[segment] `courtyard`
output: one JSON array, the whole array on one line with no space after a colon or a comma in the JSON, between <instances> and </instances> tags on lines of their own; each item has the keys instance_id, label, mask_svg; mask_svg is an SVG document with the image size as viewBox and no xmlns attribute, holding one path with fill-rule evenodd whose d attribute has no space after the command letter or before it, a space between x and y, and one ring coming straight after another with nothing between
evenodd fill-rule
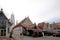
<instances>
[{"instance_id":1,"label":"courtyard","mask_svg":"<svg viewBox=\"0 0 60 40\"><path fill-rule=\"evenodd\" d=\"M21 40L60 40L60 37L56 37L50 36L46 36L42 37L35 37L37 38L31 37L25 37Z\"/></svg>"}]
</instances>

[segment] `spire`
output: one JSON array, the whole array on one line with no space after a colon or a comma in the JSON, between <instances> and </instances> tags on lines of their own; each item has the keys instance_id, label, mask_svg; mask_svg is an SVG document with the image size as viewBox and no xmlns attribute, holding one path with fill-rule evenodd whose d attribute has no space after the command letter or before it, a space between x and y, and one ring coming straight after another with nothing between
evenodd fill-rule
<instances>
[{"instance_id":1,"label":"spire","mask_svg":"<svg viewBox=\"0 0 60 40\"><path fill-rule=\"evenodd\" d=\"M16 25L18 22L18 20L16 20Z\"/></svg>"},{"instance_id":2,"label":"spire","mask_svg":"<svg viewBox=\"0 0 60 40\"><path fill-rule=\"evenodd\" d=\"M15 24L15 20L13 12L11 15L10 22L13 24Z\"/></svg>"}]
</instances>

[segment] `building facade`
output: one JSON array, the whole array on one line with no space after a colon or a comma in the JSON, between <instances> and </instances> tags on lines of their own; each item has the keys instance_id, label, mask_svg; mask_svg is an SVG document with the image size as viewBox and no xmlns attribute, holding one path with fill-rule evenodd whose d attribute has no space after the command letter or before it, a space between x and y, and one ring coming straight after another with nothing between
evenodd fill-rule
<instances>
[{"instance_id":1,"label":"building facade","mask_svg":"<svg viewBox=\"0 0 60 40\"><path fill-rule=\"evenodd\" d=\"M12 29L11 31L13 31L13 37L17 40L19 40L21 36L20 34L25 33L27 33L27 30L32 29L34 27L32 22L31 21L29 17L24 18L21 22L20 22L15 25Z\"/></svg>"},{"instance_id":2,"label":"building facade","mask_svg":"<svg viewBox=\"0 0 60 40\"><path fill-rule=\"evenodd\" d=\"M0 14L0 36L8 36L9 32L9 27L10 29L11 24L3 12L3 9L1 9Z\"/></svg>"},{"instance_id":3,"label":"building facade","mask_svg":"<svg viewBox=\"0 0 60 40\"><path fill-rule=\"evenodd\" d=\"M44 31L46 31L56 33L60 32L60 22L57 23L53 22L52 24L41 22L43 23L39 23L38 26L38 27Z\"/></svg>"}]
</instances>

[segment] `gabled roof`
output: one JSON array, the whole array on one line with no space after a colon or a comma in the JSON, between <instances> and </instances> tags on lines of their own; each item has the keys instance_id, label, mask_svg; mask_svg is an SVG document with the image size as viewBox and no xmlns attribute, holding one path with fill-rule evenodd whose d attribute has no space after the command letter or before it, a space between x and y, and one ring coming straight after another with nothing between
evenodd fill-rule
<instances>
[{"instance_id":1,"label":"gabled roof","mask_svg":"<svg viewBox=\"0 0 60 40\"><path fill-rule=\"evenodd\" d=\"M0 16L1 14L4 15L5 19L8 19L3 12L3 9L1 7Z\"/></svg>"},{"instance_id":2,"label":"gabled roof","mask_svg":"<svg viewBox=\"0 0 60 40\"><path fill-rule=\"evenodd\" d=\"M3 15L6 20L7 20L10 25L11 23L9 21L9 20L5 15L2 8L1 7L0 15Z\"/></svg>"},{"instance_id":3,"label":"gabled roof","mask_svg":"<svg viewBox=\"0 0 60 40\"><path fill-rule=\"evenodd\" d=\"M20 22L13 27L12 30L17 27L21 26L21 25L25 27L26 23L24 26L24 23L29 22L33 25L33 24L29 18L30 17L27 17L25 18ZM28 20L28 21L27 22L27 20ZM28 24L27 23L27 25L28 25Z\"/></svg>"}]
</instances>

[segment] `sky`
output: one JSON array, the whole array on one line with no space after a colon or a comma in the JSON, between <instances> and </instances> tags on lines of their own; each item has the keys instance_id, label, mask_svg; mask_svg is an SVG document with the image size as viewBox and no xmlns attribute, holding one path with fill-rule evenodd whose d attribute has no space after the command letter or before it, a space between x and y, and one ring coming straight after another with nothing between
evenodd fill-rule
<instances>
[{"instance_id":1,"label":"sky","mask_svg":"<svg viewBox=\"0 0 60 40\"><path fill-rule=\"evenodd\" d=\"M59 18L60 16L60 0L0 0L0 8L3 8L3 10L5 14L9 19L12 13L13 13L15 17L15 21L16 20L19 22L24 19L24 18L29 16L30 20L34 23L34 22L38 23L42 22L46 22L54 18Z\"/></svg>"}]
</instances>

